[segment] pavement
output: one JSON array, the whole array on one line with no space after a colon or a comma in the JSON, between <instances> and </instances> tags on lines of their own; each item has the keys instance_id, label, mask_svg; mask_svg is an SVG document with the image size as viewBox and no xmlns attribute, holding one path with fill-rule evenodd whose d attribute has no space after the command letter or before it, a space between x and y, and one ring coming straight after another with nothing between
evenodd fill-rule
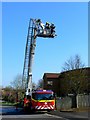
<instances>
[{"instance_id":1,"label":"pavement","mask_svg":"<svg viewBox=\"0 0 90 120\"><path fill-rule=\"evenodd\" d=\"M87 108L76 108L66 109L62 109L58 111L65 112L90 112L90 107L85 107Z\"/></svg>"},{"instance_id":2,"label":"pavement","mask_svg":"<svg viewBox=\"0 0 90 120\"><path fill-rule=\"evenodd\" d=\"M86 110L80 111L76 109L69 109L71 110L67 110L59 111L57 110L49 112L49 114L58 116L72 120L75 119L83 119L81 118L86 119L90 118L89 113L90 111Z\"/></svg>"}]
</instances>

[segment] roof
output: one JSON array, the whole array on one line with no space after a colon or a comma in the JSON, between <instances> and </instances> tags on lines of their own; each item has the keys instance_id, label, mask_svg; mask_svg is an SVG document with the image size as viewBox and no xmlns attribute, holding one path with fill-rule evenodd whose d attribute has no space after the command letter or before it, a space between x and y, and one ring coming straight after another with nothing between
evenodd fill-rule
<instances>
[{"instance_id":1,"label":"roof","mask_svg":"<svg viewBox=\"0 0 90 120\"><path fill-rule=\"evenodd\" d=\"M48 78L58 78L60 74L61 73L44 73L44 76Z\"/></svg>"},{"instance_id":2,"label":"roof","mask_svg":"<svg viewBox=\"0 0 90 120\"><path fill-rule=\"evenodd\" d=\"M90 67L86 67L84 68L80 68L71 70L63 71L62 70L61 74L68 73L75 71L86 70L88 72L90 72Z\"/></svg>"},{"instance_id":3,"label":"roof","mask_svg":"<svg viewBox=\"0 0 90 120\"><path fill-rule=\"evenodd\" d=\"M45 76L48 80L48 78L54 79L58 79L60 75L61 76L63 74L72 72L78 70L86 70L89 75L90 73L90 67L87 67L83 68L75 69L73 70L63 71L60 73L44 73L43 79Z\"/></svg>"}]
</instances>

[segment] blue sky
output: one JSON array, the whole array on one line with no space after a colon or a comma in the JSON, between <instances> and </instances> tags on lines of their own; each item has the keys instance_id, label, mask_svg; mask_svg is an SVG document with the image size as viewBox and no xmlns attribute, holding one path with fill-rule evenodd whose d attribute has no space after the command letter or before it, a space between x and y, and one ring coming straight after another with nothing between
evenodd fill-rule
<instances>
[{"instance_id":1,"label":"blue sky","mask_svg":"<svg viewBox=\"0 0 90 120\"><path fill-rule=\"evenodd\" d=\"M43 3L37 2L19 2L8 3L8 2L2 4L2 85L4 86L8 86L14 79L17 74L22 74L23 69L24 57L25 48L28 29L29 19L32 18L40 18L44 24L47 21L55 24L57 37L48 39L42 38L37 38L35 53L35 55L33 65L33 72L32 70L33 76L33 81L37 83L38 80L42 78L44 73L49 72L61 72L64 62L72 56L78 54L81 56L82 62L84 62L87 67L88 63L88 3L76 2L60 2L56 3L50 2L52 3L47 2Z\"/></svg>"}]
</instances>

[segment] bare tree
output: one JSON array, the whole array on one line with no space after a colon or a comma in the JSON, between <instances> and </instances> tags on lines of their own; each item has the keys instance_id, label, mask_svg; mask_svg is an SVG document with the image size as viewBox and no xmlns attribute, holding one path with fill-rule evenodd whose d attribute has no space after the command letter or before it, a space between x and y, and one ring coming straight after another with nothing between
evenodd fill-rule
<instances>
[{"instance_id":1,"label":"bare tree","mask_svg":"<svg viewBox=\"0 0 90 120\"><path fill-rule=\"evenodd\" d=\"M83 64L79 55L77 55L79 54L75 55L75 57L70 57L70 59L65 62L64 65L63 70L61 71L65 71L77 69L85 67L85 64Z\"/></svg>"},{"instance_id":2,"label":"bare tree","mask_svg":"<svg viewBox=\"0 0 90 120\"><path fill-rule=\"evenodd\" d=\"M32 84L32 90L36 90L36 83L34 81Z\"/></svg>"},{"instance_id":3,"label":"bare tree","mask_svg":"<svg viewBox=\"0 0 90 120\"><path fill-rule=\"evenodd\" d=\"M38 81L37 88L43 88L43 79L39 79Z\"/></svg>"},{"instance_id":4,"label":"bare tree","mask_svg":"<svg viewBox=\"0 0 90 120\"><path fill-rule=\"evenodd\" d=\"M88 89L88 81L85 69L83 69L85 66L85 64L83 64L79 55L75 55L75 57L69 57L71 58L64 63L63 72L66 71L64 74L62 82L62 90L66 91L66 95L67 94L71 93L74 94L75 98L74 96L74 100L75 102L76 101L75 103L74 101L74 108L75 107L77 106L77 102L76 99L77 94L82 93L84 93L85 89Z\"/></svg>"},{"instance_id":5,"label":"bare tree","mask_svg":"<svg viewBox=\"0 0 90 120\"><path fill-rule=\"evenodd\" d=\"M22 75L18 74L15 78L11 83L11 84L13 88L18 90L19 89L23 89L23 86L25 86L25 84L23 81L24 84L22 84Z\"/></svg>"},{"instance_id":6,"label":"bare tree","mask_svg":"<svg viewBox=\"0 0 90 120\"><path fill-rule=\"evenodd\" d=\"M13 95L17 97L15 98L18 100L23 100L26 90L26 87L27 81L24 77L22 80L22 75L18 74L18 76L17 74L15 78L11 83L11 85L13 89L14 89L16 93L15 94L17 95ZM32 85L33 91L35 89L36 85L33 81Z\"/></svg>"},{"instance_id":7,"label":"bare tree","mask_svg":"<svg viewBox=\"0 0 90 120\"><path fill-rule=\"evenodd\" d=\"M27 81L24 77L22 80L22 75L18 74L15 78L11 83L12 87L17 90L20 90L21 89L25 91L26 87ZM34 90L36 86L36 85L33 81L32 86Z\"/></svg>"}]
</instances>

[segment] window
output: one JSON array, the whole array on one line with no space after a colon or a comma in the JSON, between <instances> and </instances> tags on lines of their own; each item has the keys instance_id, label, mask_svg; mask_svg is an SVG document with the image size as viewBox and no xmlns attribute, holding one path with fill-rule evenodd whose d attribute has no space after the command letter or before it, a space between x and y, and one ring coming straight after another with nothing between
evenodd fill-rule
<instances>
[{"instance_id":1,"label":"window","mask_svg":"<svg viewBox=\"0 0 90 120\"><path fill-rule=\"evenodd\" d=\"M53 100L54 98L54 94L52 93L41 93L43 94L39 93L41 94L32 94L32 98L36 100Z\"/></svg>"},{"instance_id":2,"label":"window","mask_svg":"<svg viewBox=\"0 0 90 120\"><path fill-rule=\"evenodd\" d=\"M53 85L53 81L47 81L48 86L49 85Z\"/></svg>"}]
</instances>

